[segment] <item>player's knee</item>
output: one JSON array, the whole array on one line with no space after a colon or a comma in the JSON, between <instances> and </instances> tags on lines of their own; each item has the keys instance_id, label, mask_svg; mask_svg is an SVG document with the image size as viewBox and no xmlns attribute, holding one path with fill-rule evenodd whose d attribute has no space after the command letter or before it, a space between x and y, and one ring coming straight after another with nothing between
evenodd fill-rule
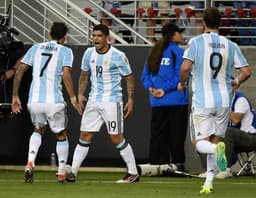
<instances>
[{"instance_id":1,"label":"player's knee","mask_svg":"<svg viewBox=\"0 0 256 198\"><path fill-rule=\"evenodd\" d=\"M34 131L41 134L42 135L44 135L46 131L46 128L44 127L40 128L35 128Z\"/></svg>"},{"instance_id":2,"label":"player's knee","mask_svg":"<svg viewBox=\"0 0 256 198\"><path fill-rule=\"evenodd\" d=\"M112 143L116 145L120 144L123 140L124 139L122 134L117 134L119 135L112 135L110 136L111 138Z\"/></svg>"},{"instance_id":3,"label":"player's knee","mask_svg":"<svg viewBox=\"0 0 256 198\"><path fill-rule=\"evenodd\" d=\"M67 137L67 133L65 129L64 131L62 131L56 134L56 138L60 141L62 141L66 139Z\"/></svg>"},{"instance_id":4,"label":"player's knee","mask_svg":"<svg viewBox=\"0 0 256 198\"><path fill-rule=\"evenodd\" d=\"M84 141L91 142L91 141L93 137L94 133L90 132L81 132L80 135L80 139Z\"/></svg>"}]
</instances>

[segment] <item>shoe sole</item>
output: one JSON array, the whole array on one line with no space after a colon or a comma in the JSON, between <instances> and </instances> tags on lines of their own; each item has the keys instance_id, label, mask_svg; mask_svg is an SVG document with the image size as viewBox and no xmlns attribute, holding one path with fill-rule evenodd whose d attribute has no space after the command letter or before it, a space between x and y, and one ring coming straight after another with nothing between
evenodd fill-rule
<instances>
[{"instance_id":1,"label":"shoe sole","mask_svg":"<svg viewBox=\"0 0 256 198\"><path fill-rule=\"evenodd\" d=\"M138 182L140 177L139 176L138 174L133 180L119 180L115 182L118 183L131 183Z\"/></svg>"},{"instance_id":2,"label":"shoe sole","mask_svg":"<svg viewBox=\"0 0 256 198\"><path fill-rule=\"evenodd\" d=\"M216 153L216 158L218 167L220 170L221 171L225 171L227 167L227 160L225 154L225 144L223 142L219 142L217 145L215 153Z\"/></svg>"},{"instance_id":3,"label":"shoe sole","mask_svg":"<svg viewBox=\"0 0 256 198\"><path fill-rule=\"evenodd\" d=\"M213 188L204 188L200 190L199 194L209 194L213 193Z\"/></svg>"},{"instance_id":4,"label":"shoe sole","mask_svg":"<svg viewBox=\"0 0 256 198\"><path fill-rule=\"evenodd\" d=\"M62 184L65 182L65 178L64 180L62 179L58 179L58 182Z\"/></svg>"},{"instance_id":5,"label":"shoe sole","mask_svg":"<svg viewBox=\"0 0 256 198\"><path fill-rule=\"evenodd\" d=\"M77 181L72 179L67 179L66 177L66 181L70 183L73 183Z\"/></svg>"},{"instance_id":6,"label":"shoe sole","mask_svg":"<svg viewBox=\"0 0 256 198\"><path fill-rule=\"evenodd\" d=\"M33 172L30 170L26 170L25 173L24 178L24 182L29 183L33 183Z\"/></svg>"}]
</instances>

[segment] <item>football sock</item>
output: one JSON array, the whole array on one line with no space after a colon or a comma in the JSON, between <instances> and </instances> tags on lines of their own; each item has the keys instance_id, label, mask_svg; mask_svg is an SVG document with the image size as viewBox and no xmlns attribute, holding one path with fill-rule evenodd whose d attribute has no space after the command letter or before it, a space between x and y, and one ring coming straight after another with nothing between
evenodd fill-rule
<instances>
[{"instance_id":1,"label":"football sock","mask_svg":"<svg viewBox=\"0 0 256 198\"><path fill-rule=\"evenodd\" d=\"M206 179L204 183L204 186L208 187L209 186L213 186L213 181L218 169L216 159L215 154L207 154L207 170Z\"/></svg>"},{"instance_id":2,"label":"football sock","mask_svg":"<svg viewBox=\"0 0 256 198\"><path fill-rule=\"evenodd\" d=\"M127 143L125 139L123 139L123 140L120 144L116 145L116 147L119 151L122 158L126 164L128 171L128 173L134 175L138 174L136 166L136 164L132 148L128 142Z\"/></svg>"},{"instance_id":3,"label":"football sock","mask_svg":"<svg viewBox=\"0 0 256 198\"><path fill-rule=\"evenodd\" d=\"M196 149L199 153L206 154L214 154L214 151L216 147L216 144L214 144L206 140L201 140L197 142L196 145Z\"/></svg>"},{"instance_id":4,"label":"football sock","mask_svg":"<svg viewBox=\"0 0 256 198\"><path fill-rule=\"evenodd\" d=\"M69 148L69 144L68 139L64 139L66 140L58 141L57 142L56 147L56 151L58 158L58 173L65 174L65 169L68 157Z\"/></svg>"},{"instance_id":5,"label":"football sock","mask_svg":"<svg viewBox=\"0 0 256 198\"><path fill-rule=\"evenodd\" d=\"M31 162L33 167L35 166L35 159L36 159L39 148L41 146L42 138L41 134L37 132L33 132L30 138L29 146L28 161L29 162Z\"/></svg>"},{"instance_id":6,"label":"football sock","mask_svg":"<svg viewBox=\"0 0 256 198\"><path fill-rule=\"evenodd\" d=\"M72 163L72 171L76 176L77 174L79 169L82 163L86 157L88 153L90 144L92 142L82 141L84 140L79 140L79 142L76 147L75 150Z\"/></svg>"}]
</instances>

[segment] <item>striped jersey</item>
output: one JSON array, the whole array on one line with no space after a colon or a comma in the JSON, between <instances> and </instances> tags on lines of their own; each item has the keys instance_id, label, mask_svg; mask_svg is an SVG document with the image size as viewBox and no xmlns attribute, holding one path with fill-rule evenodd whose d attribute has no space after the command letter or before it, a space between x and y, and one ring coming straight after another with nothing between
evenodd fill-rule
<instances>
[{"instance_id":1,"label":"striped jersey","mask_svg":"<svg viewBox=\"0 0 256 198\"><path fill-rule=\"evenodd\" d=\"M232 86L231 84L232 68L240 68L248 65L248 64L239 47L233 42L224 37L219 35L216 33L210 32L212 33L205 33L191 39L189 43L189 48L185 50L183 57L184 59L188 59L193 62L192 69L192 90L193 94L192 99L192 106L199 108L209 108L230 107L232 100Z\"/></svg>"},{"instance_id":2,"label":"striped jersey","mask_svg":"<svg viewBox=\"0 0 256 198\"><path fill-rule=\"evenodd\" d=\"M119 50L112 46L111 45L109 49L105 54L101 54L96 51L95 47L91 47L86 50L83 55L81 69L84 71L90 71L90 75L91 89L89 95L89 99L93 101L97 101L122 102L122 91L121 82L122 76L126 76L131 74L132 72L129 62L125 54Z\"/></svg>"},{"instance_id":3,"label":"striped jersey","mask_svg":"<svg viewBox=\"0 0 256 198\"><path fill-rule=\"evenodd\" d=\"M59 44L55 41L48 41L50 42L39 43L32 46L27 52L23 58L22 62L32 67L32 73L33 79L30 87L29 98L29 102L42 103L63 103L62 85L63 67L65 66L72 67L73 59L73 54L71 49Z\"/></svg>"}]
</instances>

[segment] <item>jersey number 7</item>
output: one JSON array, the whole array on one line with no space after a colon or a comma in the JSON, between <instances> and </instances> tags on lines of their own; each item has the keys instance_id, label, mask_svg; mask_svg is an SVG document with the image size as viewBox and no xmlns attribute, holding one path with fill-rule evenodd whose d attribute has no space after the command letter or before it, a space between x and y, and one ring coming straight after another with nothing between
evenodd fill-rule
<instances>
[{"instance_id":1,"label":"jersey number 7","mask_svg":"<svg viewBox=\"0 0 256 198\"><path fill-rule=\"evenodd\" d=\"M42 56L47 56L47 59L44 65L41 70L40 75L41 78L43 75L44 70L45 70L49 63L52 57L52 54L48 53L41 53Z\"/></svg>"}]
</instances>

